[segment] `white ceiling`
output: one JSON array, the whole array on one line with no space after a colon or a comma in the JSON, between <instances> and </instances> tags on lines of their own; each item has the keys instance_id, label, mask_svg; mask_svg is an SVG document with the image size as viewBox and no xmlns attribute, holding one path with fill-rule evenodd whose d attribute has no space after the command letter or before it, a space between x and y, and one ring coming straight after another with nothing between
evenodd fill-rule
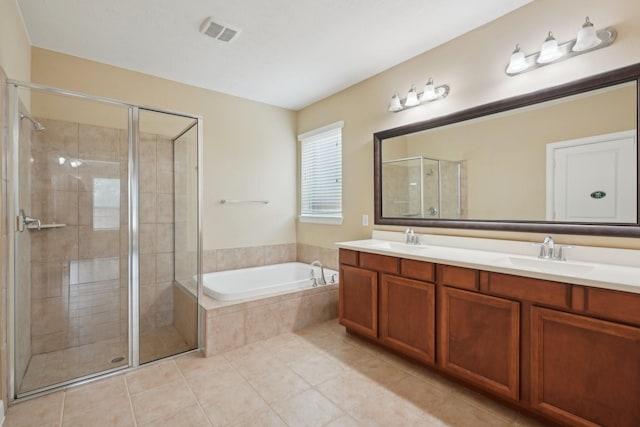
<instances>
[{"instance_id":1,"label":"white ceiling","mask_svg":"<svg viewBox=\"0 0 640 427\"><path fill-rule=\"evenodd\" d=\"M199 0L18 0L31 42L35 46L281 107L298 110L495 19L533 0ZM207 16L242 30L232 43L221 42L199 33L199 27Z\"/></svg>"}]
</instances>

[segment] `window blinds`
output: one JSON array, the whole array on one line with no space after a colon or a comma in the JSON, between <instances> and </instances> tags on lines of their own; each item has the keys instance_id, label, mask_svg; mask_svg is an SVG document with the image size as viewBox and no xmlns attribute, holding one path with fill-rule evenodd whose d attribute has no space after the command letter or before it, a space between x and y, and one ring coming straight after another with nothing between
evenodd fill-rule
<instances>
[{"instance_id":1,"label":"window blinds","mask_svg":"<svg viewBox=\"0 0 640 427\"><path fill-rule=\"evenodd\" d=\"M342 218L342 132L343 122L339 122L304 134L298 137L301 143L301 205L300 214L302 218L307 217Z\"/></svg>"}]
</instances>

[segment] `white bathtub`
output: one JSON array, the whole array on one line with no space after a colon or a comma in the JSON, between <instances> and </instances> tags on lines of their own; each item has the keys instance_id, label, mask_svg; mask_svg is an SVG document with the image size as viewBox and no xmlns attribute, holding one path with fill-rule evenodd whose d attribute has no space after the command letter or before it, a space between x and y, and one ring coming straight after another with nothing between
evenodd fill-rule
<instances>
[{"instance_id":1,"label":"white bathtub","mask_svg":"<svg viewBox=\"0 0 640 427\"><path fill-rule=\"evenodd\" d=\"M203 274L203 286L205 294L218 300L225 301L254 298L262 296L295 291L312 288L314 282L311 275L312 268L309 264L294 262L210 273ZM334 283L338 283L338 273L333 270L324 268L325 276L328 283L334 278ZM316 278L320 277L320 267L312 267Z\"/></svg>"}]
</instances>

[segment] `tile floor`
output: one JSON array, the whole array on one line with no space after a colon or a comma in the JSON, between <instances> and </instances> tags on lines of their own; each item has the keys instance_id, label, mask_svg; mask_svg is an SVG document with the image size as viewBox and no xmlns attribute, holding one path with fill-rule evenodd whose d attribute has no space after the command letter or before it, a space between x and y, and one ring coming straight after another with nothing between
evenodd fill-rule
<instances>
[{"instance_id":1,"label":"tile floor","mask_svg":"<svg viewBox=\"0 0 640 427\"><path fill-rule=\"evenodd\" d=\"M127 341L119 339L112 339L52 352L34 355L30 359L24 378L20 386L19 392L23 393L109 369L116 368L128 364ZM143 332L140 338L140 359L143 363L163 358L188 351L189 347L172 325ZM111 362L116 357L124 357L125 359L119 362Z\"/></svg>"},{"instance_id":2,"label":"tile floor","mask_svg":"<svg viewBox=\"0 0 640 427\"><path fill-rule=\"evenodd\" d=\"M265 426L496 426L541 426L541 424L448 381L422 368L346 334L335 319L303 330L278 336L209 358L196 354L185 355L92 383L29 400L9 408L4 427L33 426Z\"/></svg>"}]
</instances>

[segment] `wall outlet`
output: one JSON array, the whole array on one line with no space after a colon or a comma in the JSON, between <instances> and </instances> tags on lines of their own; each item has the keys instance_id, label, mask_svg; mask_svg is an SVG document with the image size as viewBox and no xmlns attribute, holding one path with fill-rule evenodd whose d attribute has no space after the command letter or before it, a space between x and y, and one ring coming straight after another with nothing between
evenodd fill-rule
<instances>
[{"instance_id":1,"label":"wall outlet","mask_svg":"<svg viewBox=\"0 0 640 427\"><path fill-rule=\"evenodd\" d=\"M368 214L363 214L362 217L362 226L368 226L369 222L369 219Z\"/></svg>"}]
</instances>

